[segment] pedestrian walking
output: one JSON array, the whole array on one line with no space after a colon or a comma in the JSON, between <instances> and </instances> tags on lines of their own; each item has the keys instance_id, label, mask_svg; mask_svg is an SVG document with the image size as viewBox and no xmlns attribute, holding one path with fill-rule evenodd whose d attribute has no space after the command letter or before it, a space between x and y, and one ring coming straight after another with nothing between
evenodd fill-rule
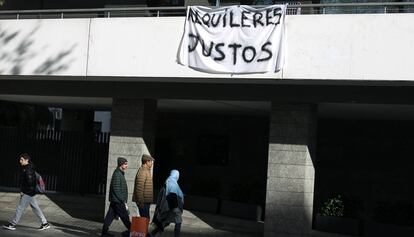
<instances>
[{"instance_id":1,"label":"pedestrian walking","mask_svg":"<svg viewBox=\"0 0 414 237\"><path fill-rule=\"evenodd\" d=\"M26 153L22 153L19 157L19 161L21 168L19 181L20 193L20 200L18 205L16 209L15 215L13 219L9 224L3 225L3 228L10 230L15 230L18 223L24 211L29 204L31 206L32 210L41 222L41 226L37 230L45 230L50 228L50 225L46 219L35 198L36 194L36 176L35 167L31 160L31 157Z\"/></svg>"},{"instance_id":2,"label":"pedestrian walking","mask_svg":"<svg viewBox=\"0 0 414 237\"><path fill-rule=\"evenodd\" d=\"M135 179L133 195L132 201L135 202L138 207L140 216L150 219L150 204L153 203L153 181L151 173L151 170L153 166L154 158L149 155L143 154L141 160L142 165L138 170Z\"/></svg>"},{"instance_id":3,"label":"pedestrian walking","mask_svg":"<svg viewBox=\"0 0 414 237\"><path fill-rule=\"evenodd\" d=\"M129 237L129 232L131 225L127 208L127 203L128 189L126 180L124 175L128 167L128 161L122 157L118 157L117 161L118 167L114 171L111 180L110 186L109 197L110 205L108 211L104 220L102 231L102 236L109 237L114 235L109 233L109 227L113 221L116 216L119 216L125 226L128 230L123 232L123 236L128 235Z\"/></svg>"},{"instance_id":4,"label":"pedestrian walking","mask_svg":"<svg viewBox=\"0 0 414 237\"><path fill-rule=\"evenodd\" d=\"M175 223L174 232L174 237L179 237L180 235L184 202L184 195L178 183L179 175L179 170L172 170L169 177L167 179L164 187L161 189L157 199L156 207L153 220L150 226L150 236L154 236L158 233L164 231L164 228L171 223Z\"/></svg>"}]
</instances>

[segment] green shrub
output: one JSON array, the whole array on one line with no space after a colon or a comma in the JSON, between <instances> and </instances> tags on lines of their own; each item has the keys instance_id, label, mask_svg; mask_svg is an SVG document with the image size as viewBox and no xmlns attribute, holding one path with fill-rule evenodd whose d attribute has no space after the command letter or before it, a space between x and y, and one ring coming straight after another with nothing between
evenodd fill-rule
<instances>
[{"instance_id":1,"label":"green shrub","mask_svg":"<svg viewBox=\"0 0 414 237\"><path fill-rule=\"evenodd\" d=\"M321 214L325 216L335 216L340 217L344 216L344 203L341 196L339 194L338 196L331 198L326 201L321 208Z\"/></svg>"}]
</instances>

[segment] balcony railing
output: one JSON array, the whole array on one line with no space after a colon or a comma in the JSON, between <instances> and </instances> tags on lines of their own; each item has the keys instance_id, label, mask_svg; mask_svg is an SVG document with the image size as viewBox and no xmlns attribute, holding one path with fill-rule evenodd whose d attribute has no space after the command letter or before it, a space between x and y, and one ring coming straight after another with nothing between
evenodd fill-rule
<instances>
[{"instance_id":1,"label":"balcony railing","mask_svg":"<svg viewBox=\"0 0 414 237\"><path fill-rule=\"evenodd\" d=\"M81 9L56 9L34 10L16 10L0 11L0 19L35 19L64 18L74 18L125 17L158 17L181 16L185 15L186 7L119 7L117 8L103 8ZM366 14L403 13L414 13L414 2L392 2L370 3L340 3L318 4L302 4L298 3L289 3L288 6L287 15L310 14ZM264 6L256 5L253 7L262 7Z\"/></svg>"}]
</instances>

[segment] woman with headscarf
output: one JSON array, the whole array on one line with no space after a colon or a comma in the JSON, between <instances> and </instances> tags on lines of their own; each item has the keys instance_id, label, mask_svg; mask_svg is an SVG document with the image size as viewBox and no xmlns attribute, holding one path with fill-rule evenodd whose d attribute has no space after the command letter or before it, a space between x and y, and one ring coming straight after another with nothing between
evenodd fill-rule
<instances>
[{"instance_id":1,"label":"woman with headscarf","mask_svg":"<svg viewBox=\"0 0 414 237\"><path fill-rule=\"evenodd\" d=\"M184 195L181 189L178 184L179 175L179 171L175 170L172 170L169 177L167 179L164 187L161 189L157 199L157 203L155 211L153 220L150 228L153 228L150 231L151 236L153 236L157 233L165 230L163 229L171 223L175 223L174 233L174 237L179 237L181 228L183 210L184 200Z\"/></svg>"}]
</instances>

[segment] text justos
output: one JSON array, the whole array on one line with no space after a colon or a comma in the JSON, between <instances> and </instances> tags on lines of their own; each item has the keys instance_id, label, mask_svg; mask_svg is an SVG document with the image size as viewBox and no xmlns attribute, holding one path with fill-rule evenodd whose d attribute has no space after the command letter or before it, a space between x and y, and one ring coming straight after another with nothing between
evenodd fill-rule
<instances>
[{"instance_id":1,"label":"text justos","mask_svg":"<svg viewBox=\"0 0 414 237\"><path fill-rule=\"evenodd\" d=\"M201 47L203 56L208 57L212 55L217 55L212 59L215 61L223 61L226 57L229 54L224 52L229 52L232 57L232 62L234 66L238 62L237 57L240 49L242 59L244 62L249 63L253 61L260 62L266 61L272 58L272 53L269 48L272 44L271 42L267 42L262 45L260 49L256 49L255 47L251 46L244 46L240 44L234 43L228 44L211 42L207 43L197 35L190 34L188 35L192 44L188 46L189 53L193 52L197 47ZM259 58L258 55L265 55Z\"/></svg>"},{"instance_id":2,"label":"text justos","mask_svg":"<svg viewBox=\"0 0 414 237\"><path fill-rule=\"evenodd\" d=\"M230 10L226 10L221 12L212 13L206 12L199 12L190 8L188 14L187 20L204 28L207 32L211 30L228 28L235 29L239 29L248 28L256 32L260 32L266 28L271 27L275 27L280 24L282 13L282 8L276 8L250 11L244 10L237 14ZM193 53L196 49L201 50L203 57L210 57L217 62L226 60L231 62L234 66L238 63L264 62L269 60L273 57L272 46L272 42L268 41L259 44L252 45L235 41L222 42L211 39L205 39L198 32L188 33L188 53Z\"/></svg>"}]
</instances>

